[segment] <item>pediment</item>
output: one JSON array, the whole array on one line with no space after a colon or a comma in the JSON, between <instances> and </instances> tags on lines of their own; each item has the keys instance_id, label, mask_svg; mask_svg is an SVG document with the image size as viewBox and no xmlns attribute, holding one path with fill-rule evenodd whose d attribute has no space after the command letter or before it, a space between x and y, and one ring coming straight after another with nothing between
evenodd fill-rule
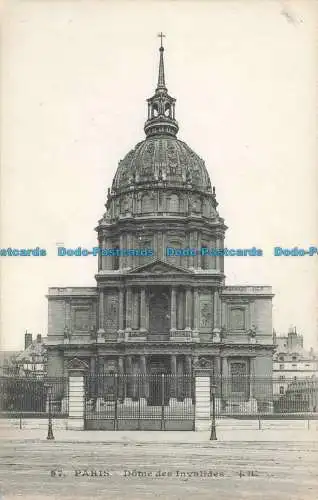
<instances>
[{"instance_id":1,"label":"pediment","mask_svg":"<svg viewBox=\"0 0 318 500\"><path fill-rule=\"evenodd\" d=\"M73 370L86 371L88 368L88 364L81 360L75 357L76 358L72 358L68 364L68 370Z\"/></svg>"},{"instance_id":2,"label":"pediment","mask_svg":"<svg viewBox=\"0 0 318 500\"><path fill-rule=\"evenodd\" d=\"M167 263L158 259L157 260L139 267L130 271L130 274L186 274L191 274L191 272L187 269Z\"/></svg>"}]
</instances>

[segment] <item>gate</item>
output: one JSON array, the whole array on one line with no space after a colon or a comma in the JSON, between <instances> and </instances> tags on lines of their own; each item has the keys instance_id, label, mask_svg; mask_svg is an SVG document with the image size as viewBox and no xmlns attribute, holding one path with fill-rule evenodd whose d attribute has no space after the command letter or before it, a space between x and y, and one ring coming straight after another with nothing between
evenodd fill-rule
<instances>
[{"instance_id":1,"label":"gate","mask_svg":"<svg viewBox=\"0 0 318 500\"><path fill-rule=\"evenodd\" d=\"M85 429L94 430L194 430L195 412L194 387L195 381L193 375L147 374L139 374L135 375L125 374L104 373L97 375L87 375L85 379Z\"/></svg>"}]
</instances>

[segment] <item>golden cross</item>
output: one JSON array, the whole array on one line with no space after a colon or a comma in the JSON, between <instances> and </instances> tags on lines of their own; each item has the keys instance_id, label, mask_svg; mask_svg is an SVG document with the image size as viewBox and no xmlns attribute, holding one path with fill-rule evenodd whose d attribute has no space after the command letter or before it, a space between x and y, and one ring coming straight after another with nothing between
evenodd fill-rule
<instances>
[{"instance_id":1,"label":"golden cross","mask_svg":"<svg viewBox=\"0 0 318 500\"><path fill-rule=\"evenodd\" d=\"M163 47L162 42L162 41L165 36L161 31L158 35L159 38L160 36L161 42L161 49Z\"/></svg>"}]
</instances>

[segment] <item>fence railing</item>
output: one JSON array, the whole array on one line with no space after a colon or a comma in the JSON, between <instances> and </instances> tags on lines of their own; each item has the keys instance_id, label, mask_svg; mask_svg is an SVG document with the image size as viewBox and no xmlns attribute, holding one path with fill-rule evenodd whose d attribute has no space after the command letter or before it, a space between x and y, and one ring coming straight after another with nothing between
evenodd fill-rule
<instances>
[{"instance_id":1,"label":"fence railing","mask_svg":"<svg viewBox=\"0 0 318 500\"><path fill-rule=\"evenodd\" d=\"M21 416L21 414L25 415L46 416L48 412L48 387L51 386L52 404L51 408L53 415L57 416L68 415L68 377L38 377L34 376L26 377L1 376L0 379L0 413Z\"/></svg>"},{"instance_id":2,"label":"fence railing","mask_svg":"<svg viewBox=\"0 0 318 500\"><path fill-rule=\"evenodd\" d=\"M100 412L104 414L116 405L118 409L131 415L139 415L157 413L157 408L162 407L167 415L179 414L184 419L188 418L188 413L192 415L195 402L195 377L191 374L174 375L170 374L139 374L135 375L110 373L86 374L85 379L85 392L86 412L92 417ZM216 416L223 417L253 418L258 415L273 416L280 418L293 416L301 418L310 415L318 418L318 378L294 378L240 376L236 375L231 377L211 376L211 399L214 392ZM68 414L69 397L67 377L30 377L0 376L0 412L4 415L48 415L48 386L52 387L52 413L56 416L64 416Z\"/></svg>"}]
</instances>

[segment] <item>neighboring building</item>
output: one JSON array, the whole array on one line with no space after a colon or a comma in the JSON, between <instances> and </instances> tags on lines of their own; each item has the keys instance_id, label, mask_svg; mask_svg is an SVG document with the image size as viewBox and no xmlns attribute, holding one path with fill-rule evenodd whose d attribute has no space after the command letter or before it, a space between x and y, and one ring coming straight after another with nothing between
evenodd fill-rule
<instances>
[{"instance_id":1,"label":"neighboring building","mask_svg":"<svg viewBox=\"0 0 318 500\"><path fill-rule=\"evenodd\" d=\"M19 376L31 376L42 377L46 375L47 371L47 351L42 337L39 333L34 341L31 333L25 332L25 341L24 350L15 354L11 360L10 374L7 370L7 374Z\"/></svg>"},{"instance_id":2,"label":"neighboring building","mask_svg":"<svg viewBox=\"0 0 318 500\"><path fill-rule=\"evenodd\" d=\"M303 381L306 379L318 378L318 354L315 353L312 348L307 352L303 347L303 336L298 334L296 328L292 327L289 331L287 336L277 336L274 332L274 342L277 346L276 351L273 356L273 382L274 380L273 392L276 397L281 396L291 389L291 384L294 389L296 386L295 381Z\"/></svg>"},{"instance_id":3,"label":"neighboring building","mask_svg":"<svg viewBox=\"0 0 318 500\"><path fill-rule=\"evenodd\" d=\"M191 373L194 365L207 364L212 367L214 375L229 380L221 395L226 407L239 398L250 411L257 411L257 402L261 405L272 399L271 391L260 384L253 385L256 376L272 376L273 339L272 334L272 290L270 286L225 286L224 257L201 255L200 247L223 249L226 227L218 212L216 195L203 160L185 143L176 137L179 128L175 116L175 99L168 94L165 81L163 54L164 50L161 46L158 83L154 96L148 99L148 117L144 128L146 137L120 162L107 198L105 215L98 221L97 232L99 249L139 249L139 256L132 251L122 255L99 256L95 287L83 287L49 288L48 297L49 318L47 343L49 376L66 376L68 362L75 357L87 362L91 374L107 371L118 373ZM166 247L198 249L197 254L166 256ZM171 388L171 397L189 397L187 390L181 396L178 388ZM147 399L151 387L145 389Z\"/></svg>"},{"instance_id":4,"label":"neighboring building","mask_svg":"<svg viewBox=\"0 0 318 500\"><path fill-rule=\"evenodd\" d=\"M14 362L15 357L21 352L19 351L0 351L0 376L3 376L12 375L16 373L16 366Z\"/></svg>"}]
</instances>

